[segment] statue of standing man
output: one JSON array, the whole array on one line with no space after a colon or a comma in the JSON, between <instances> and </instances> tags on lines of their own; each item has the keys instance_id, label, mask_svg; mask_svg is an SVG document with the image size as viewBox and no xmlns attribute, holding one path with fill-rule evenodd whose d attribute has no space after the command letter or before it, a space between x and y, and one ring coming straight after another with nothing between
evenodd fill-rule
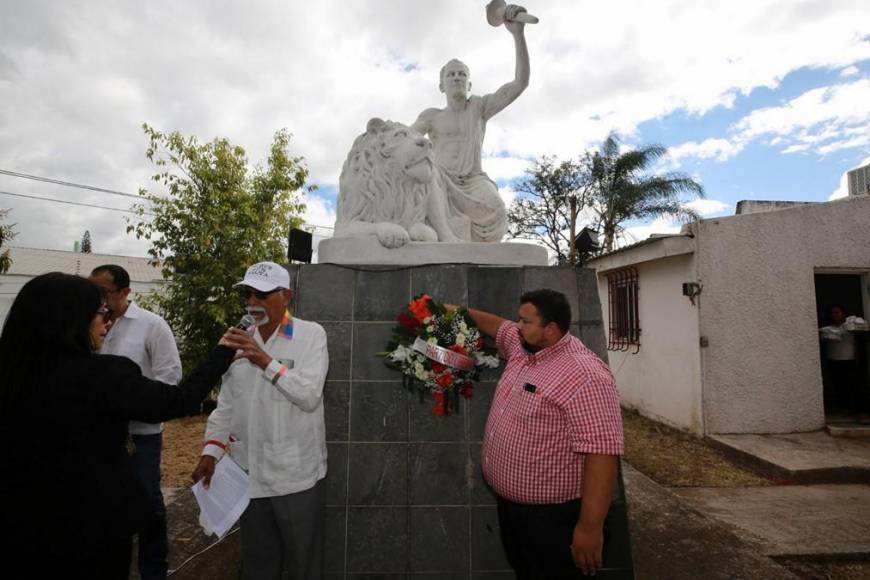
<instances>
[{"instance_id":1,"label":"statue of standing man","mask_svg":"<svg viewBox=\"0 0 870 580\"><path fill-rule=\"evenodd\" d=\"M514 79L502 86L494 93L482 96L468 95L471 87L469 68L458 59L452 59L441 69L439 87L446 97L447 105L444 109L432 108L423 110L412 127L429 138L434 146L434 159L436 167L434 192L444 192L429 202L442 206L429 214L430 221L437 222L446 219L448 224L434 223L436 231L448 227L460 241L481 242L500 242L507 230L506 209L495 184L481 168L481 154L487 121L514 101L528 87L530 72L529 56L524 33L524 23L515 19L526 10L518 5L509 5L504 8L503 23L514 39L516 59Z\"/></svg>"}]
</instances>

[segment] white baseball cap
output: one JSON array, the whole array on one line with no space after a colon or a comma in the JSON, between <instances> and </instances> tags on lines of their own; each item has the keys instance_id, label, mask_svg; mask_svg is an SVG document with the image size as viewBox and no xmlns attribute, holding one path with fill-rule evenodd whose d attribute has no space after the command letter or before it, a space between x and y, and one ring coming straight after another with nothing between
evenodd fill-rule
<instances>
[{"instance_id":1,"label":"white baseball cap","mask_svg":"<svg viewBox=\"0 0 870 580\"><path fill-rule=\"evenodd\" d=\"M249 267L246 272L243 280L233 285L232 287L247 286L263 292L268 292L280 288L289 289L290 285L289 273L285 268L274 262L266 261L257 263Z\"/></svg>"}]
</instances>

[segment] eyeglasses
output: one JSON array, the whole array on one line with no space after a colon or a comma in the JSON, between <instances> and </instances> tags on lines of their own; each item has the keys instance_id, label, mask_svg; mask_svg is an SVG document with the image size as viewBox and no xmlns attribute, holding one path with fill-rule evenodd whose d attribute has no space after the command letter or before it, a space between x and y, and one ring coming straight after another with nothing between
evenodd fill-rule
<instances>
[{"instance_id":1,"label":"eyeglasses","mask_svg":"<svg viewBox=\"0 0 870 580\"><path fill-rule=\"evenodd\" d=\"M97 314L101 315L103 319L103 322L109 322L112 314L112 310L105 306L101 306L97 311Z\"/></svg>"},{"instance_id":2,"label":"eyeglasses","mask_svg":"<svg viewBox=\"0 0 870 580\"><path fill-rule=\"evenodd\" d=\"M241 291L245 299L251 298L251 295L255 296L258 300L264 300L271 295L283 289L279 287L269 291L264 292L253 288L248 287L244 287Z\"/></svg>"}]
</instances>

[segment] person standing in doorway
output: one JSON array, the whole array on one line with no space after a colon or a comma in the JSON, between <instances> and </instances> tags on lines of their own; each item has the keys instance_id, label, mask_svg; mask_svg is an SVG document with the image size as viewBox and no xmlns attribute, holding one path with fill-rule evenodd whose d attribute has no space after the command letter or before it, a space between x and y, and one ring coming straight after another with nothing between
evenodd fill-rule
<instances>
[{"instance_id":1,"label":"person standing in doorway","mask_svg":"<svg viewBox=\"0 0 870 580\"><path fill-rule=\"evenodd\" d=\"M861 391L856 353L855 335L846 328L847 313L843 305L834 305L830 311L831 325L821 328L821 337L825 345L825 356L831 383L832 392L830 398L835 410L860 414L863 420L866 409L866 399Z\"/></svg>"}]
</instances>

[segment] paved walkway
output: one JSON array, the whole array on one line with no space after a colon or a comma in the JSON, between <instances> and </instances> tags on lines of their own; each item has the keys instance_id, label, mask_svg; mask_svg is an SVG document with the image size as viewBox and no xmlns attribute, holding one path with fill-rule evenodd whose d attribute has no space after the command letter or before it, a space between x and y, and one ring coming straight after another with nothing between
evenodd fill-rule
<instances>
[{"instance_id":1,"label":"paved walkway","mask_svg":"<svg viewBox=\"0 0 870 580\"><path fill-rule=\"evenodd\" d=\"M870 438L850 438L832 437L825 430L805 433L775 434L757 435L751 434L717 435L709 436L710 440L743 460L769 470L775 475L803 483L870 483Z\"/></svg>"},{"instance_id":2,"label":"paved walkway","mask_svg":"<svg viewBox=\"0 0 870 580\"><path fill-rule=\"evenodd\" d=\"M870 485L803 485L737 488L685 488L672 490L693 508L742 530L743 534L758 536L764 545L764 553L770 555L870 555Z\"/></svg>"},{"instance_id":3,"label":"paved walkway","mask_svg":"<svg viewBox=\"0 0 870 580\"><path fill-rule=\"evenodd\" d=\"M667 489L659 485L624 463L624 478L628 504L635 574L637 580L729 580L740 579L793 580L798 578L787 569L763 554L763 545L760 539L716 518L709 517L691 506Z\"/></svg>"}]
</instances>

